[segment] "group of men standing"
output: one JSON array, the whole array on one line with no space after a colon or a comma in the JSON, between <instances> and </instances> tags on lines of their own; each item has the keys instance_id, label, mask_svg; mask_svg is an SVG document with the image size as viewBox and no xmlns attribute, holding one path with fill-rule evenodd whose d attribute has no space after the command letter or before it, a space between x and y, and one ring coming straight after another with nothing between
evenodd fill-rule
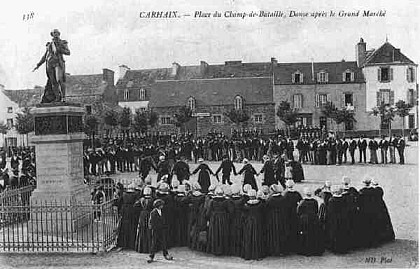
<instances>
[{"instance_id":1,"label":"group of men standing","mask_svg":"<svg viewBox=\"0 0 420 269\"><path fill-rule=\"evenodd\" d=\"M352 137L343 139L331 137L324 140L317 139L313 140L304 138L298 139L296 146L299 154L299 161L303 163L307 163L324 165L328 165L332 164L336 165L340 165L349 161L352 165L356 163L356 156L359 163L367 163L367 153L369 153L369 164L378 164L379 160L378 155L380 155L380 163L385 164L389 163L394 164L398 162L396 156L398 152L399 163L404 164L405 162L404 153L406 145L404 138L394 135L388 139L383 135L379 141L373 137L367 138L363 136L357 139Z\"/></svg>"}]
</instances>

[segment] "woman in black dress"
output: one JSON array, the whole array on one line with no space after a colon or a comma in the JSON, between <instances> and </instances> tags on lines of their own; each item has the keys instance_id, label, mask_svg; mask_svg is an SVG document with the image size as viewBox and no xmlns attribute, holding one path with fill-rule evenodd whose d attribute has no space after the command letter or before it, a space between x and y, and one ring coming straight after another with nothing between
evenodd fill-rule
<instances>
[{"instance_id":1,"label":"woman in black dress","mask_svg":"<svg viewBox=\"0 0 420 269\"><path fill-rule=\"evenodd\" d=\"M299 245L298 249L299 253L307 256L314 255L319 255L323 253L324 249L323 238L318 217L318 203L313 197L312 199L312 194L308 187L303 190L304 195L304 199L300 201L297 208L298 222L298 239Z\"/></svg>"},{"instance_id":2,"label":"woman in black dress","mask_svg":"<svg viewBox=\"0 0 420 269\"><path fill-rule=\"evenodd\" d=\"M178 185L177 192L174 197L174 201L175 205L174 210L175 221L174 222L175 228L174 226L175 233L174 238L175 246L181 246L179 247L187 246L189 237L188 224L189 199L189 198L186 194L185 189L185 185Z\"/></svg>"},{"instance_id":3,"label":"woman in black dress","mask_svg":"<svg viewBox=\"0 0 420 269\"><path fill-rule=\"evenodd\" d=\"M262 259L265 255L264 251L265 249L264 245L265 237L264 239L263 219L262 212L264 205L260 200L256 198L256 190L252 190L248 192L249 200L245 203L244 208L243 236L243 246L242 257L246 260L258 260Z\"/></svg>"},{"instance_id":4,"label":"woman in black dress","mask_svg":"<svg viewBox=\"0 0 420 269\"><path fill-rule=\"evenodd\" d=\"M150 213L153 208L153 202L154 200L152 196L152 189L146 186L143 190L143 196L135 203L134 207L139 207L141 211L138 221L137 233L135 250L140 253L150 253L151 241L151 231L148 226L148 222L150 217Z\"/></svg>"},{"instance_id":5,"label":"woman in black dress","mask_svg":"<svg viewBox=\"0 0 420 269\"><path fill-rule=\"evenodd\" d=\"M199 242L199 236L200 232L206 230L206 223L204 213L204 205L205 195L200 191L201 187L199 183L195 182L192 186L192 193L188 196L189 206L188 220L189 242L189 247L196 250L205 251L205 245Z\"/></svg>"},{"instance_id":6,"label":"woman in black dress","mask_svg":"<svg viewBox=\"0 0 420 269\"><path fill-rule=\"evenodd\" d=\"M228 203L226 199L223 195L223 191L221 187L217 187L214 195L210 202L209 208L207 212L207 218L209 219L208 234L207 252L211 253L215 255L223 255L228 254L229 236L229 210Z\"/></svg>"},{"instance_id":7,"label":"woman in black dress","mask_svg":"<svg viewBox=\"0 0 420 269\"><path fill-rule=\"evenodd\" d=\"M197 174L195 173L199 172L198 179L198 183L200 184L202 193L207 193L210 185L210 175L214 175L214 174L208 165L203 162L205 161L201 158L199 158L199 166L191 173L193 174Z\"/></svg>"},{"instance_id":8,"label":"woman in black dress","mask_svg":"<svg viewBox=\"0 0 420 269\"><path fill-rule=\"evenodd\" d=\"M386 205L383 199L384 191L379 185L377 181L373 181L372 183L374 191L377 208L377 212L378 226L376 230L376 235L377 237L376 242L381 243L391 242L395 240L395 235L393 227L389 213Z\"/></svg>"},{"instance_id":9,"label":"woman in black dress","mask_svg":"<svg viewBox=\"0 0 420 269\"><path fill-rule=\"evenodd\" d=\"M243 160L244 166L238 173L239 174L244 174L244 178L243 185L250 184L252 188L252 189L257 190L258 188L256 182L255 176L257 173L253 166L249 163L248 159L245 159Z\"/></svg>"},{"instance_id":10,"label":"woman in black dress","mask_svg":"<svg viewBox=\"0 0 420 269\"><path fill-rule=\"evenodd\" d=\"M243 208L245 200L244 196L240 195L241 185L232 185L232 194L229 200L229 204L231 208L230 221L230 226L229 224L230 230L230 255L241 257L243 238Z\"/></svg>"}]
</instances>

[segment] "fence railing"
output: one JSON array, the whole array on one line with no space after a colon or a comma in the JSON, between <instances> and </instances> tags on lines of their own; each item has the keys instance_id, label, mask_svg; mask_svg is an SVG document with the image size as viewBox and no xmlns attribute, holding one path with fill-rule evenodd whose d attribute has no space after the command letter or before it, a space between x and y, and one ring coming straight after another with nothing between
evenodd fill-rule
<instances>
[{"instance_id":1,"label":"fence railing","mask_svg":"<svg viewBox=\"0 0 420 269\"><path fill-rule=\"evenodd\" d=\"M101 204L72 204L66 201L62 201L30 203L30 196L34 188L33 186L27 186L22 188L6 190L0 194L0 252L88 252L93 253L107 251L115 246L117 237L119 220L117 210L113 205L114 200L110 199Z\"/></svg>"}]
</instances>

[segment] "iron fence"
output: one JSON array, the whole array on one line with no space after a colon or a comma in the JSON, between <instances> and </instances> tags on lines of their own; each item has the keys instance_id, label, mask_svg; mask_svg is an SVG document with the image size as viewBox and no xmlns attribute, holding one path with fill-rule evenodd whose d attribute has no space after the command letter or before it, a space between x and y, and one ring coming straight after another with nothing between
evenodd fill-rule
<instances>
[{"instance_id":1,"label":"iron fence","mask_svg":"<svg viewBox=\"0 0 420 269\"><path fill-rule=\"evenodd\" d=\"M88 252L93 253L107 251L115 246L118 232L118 215L117 210L113 205L113 200L111 199L101 204L75 204L68 201L39 202L30 203L30 196L34 188L32 185L22 188L7 190L0 194L0 252Z\"/></svg>"}]
</instances>

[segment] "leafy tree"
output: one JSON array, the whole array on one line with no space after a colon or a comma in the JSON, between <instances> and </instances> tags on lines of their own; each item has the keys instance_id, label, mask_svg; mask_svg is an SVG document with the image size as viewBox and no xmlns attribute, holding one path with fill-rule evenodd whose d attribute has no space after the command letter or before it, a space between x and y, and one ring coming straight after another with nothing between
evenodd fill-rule
<instances>
[{"instance_id":1,"label":"leafy tree","mask_svg":"<svg viewBox=\"0 0 420 269\"><path fill-rule=\"evenodd\" d=\"M395 109L395 108L388 104L385 104L383 101L380 105L373 108L371 114L375 116L380 116L380 117L384 124L385 124L388 126L389 136L391 136L391 124L394 119L396 110ZM380 125L379 130L381 130L381 126Z\"/></svg>"},{"instance_id":2,"label":"leafy tree","mask_svg":"<svg viewBox=\"0 0 420 269\"><path fill-rule=\"evenodd\" d=\"M331 122L336 122L338 125L337 118L338 110L334 104L333 102L327 102L324 106L323 104L321 111L322 113L326 118L331 120Z\"/></svg>"},{"instance_id":3,"label":"leafy tree","mask_svg":"<svg viewBox=\"0 0 420 269\"><path fill-rule=\"evenodd\" d=\"M292 108L290 103L286 101L282 101L279 105L277 109L276 115L278 116L280 120L284 122L286 126L288 135L290 136L290 126L291 126L297 122L299 114L298 114L297 110Z\"/></svg>"},{"instance_id":4,"label":"leafy tree","mask_svg":"<svg viewBox=\"0 0 420 269\"><path fill-rule=\"evenodd\" d=\"M185 124L192 119L192 111L189 107L185 106L183 106L178 109L177 113L175 113L175 125L181 129L181 132L185 132Z\"/></svg>"},{"instance_id":5,"label":"leafy tree","mask_svg":"<svg viewBox=\"0 0 420 269\"><path fill-rule=\"evenodd\" d=\"M124 107L119 116L119 122L120 126L123 131L123 138L125 138L128 133L130 127L132 123L132 118L131 111L128 107Z\"/></svg>"},{"instance_id":6,"label":"leafy tree","mask_svg":"<svg viewBox=\"0 0 420 269\"><path fill-rule=\"evenodd\" d=\"M99 121L97 117L95 115L89 114L91 115L86 115L84 121L84 131L90 138L92 147L94 147L95 134L99 125Z\"/></svg>"},{"instance_id":7,"label":"leafy tree","mask_svg":"<svg viewBox=\"0 0 420 269\"><path fill-rule=\"evenodd\" d=\"M344 124L344 129L343 127L344 133L346 129L345 127L347 124L356 122L356 120L354 117L354 112L345 108L339 110L337 110L334 119L335 117L335 121L338 125L342 123Z\"/></svg>"},{"instance_id":8,"label":"leafy tree","mask_svg":"<svg viewBox=\"0 0 420 269\"><path fill-rule=\"evenodd\" d=\"M413 106L414 105L409 104L402 100L400 100L395 104L396 112L395 110L396 115L400 116L401 117L403 121L402 126L402 135L405 140L404 127L405 129L405 117L409 115L409 112Z\"/></svg>"},{"instance_id":9,"label":"leafy tree","mask_svg":"<svg viewBox=\"0 0 420 269\"><path fill-rule=\"evenodd\" d=\"M136 132L143 133L143 134L147 132L148 126L149 124L148 113L144 111L136 110L136 114L134 116L133 124L133 128L135 131Z\"/></svg>"},{"instance_id":10,"label":"leafy tree","mask_svg":"<svg viewBox=\"0 0 420 269\"><path fill-rule=\"evenodd\" d=\"M25 107L21 113L17 113L16 118L16 129L18 133L22 135L26 135L26 143L28 146L28 134L33 131L34 131L34 118L32 114L30 113L30 109L29 107Z\"/></svg>"},{"instance_id":11,"label":"leafy tree","mask_svg":"<svg viewBox=\"0 0 420 269\"><path fill-rule=\"evenodd\" d=\"M148 115L148 125L149 123L150 127L154 127L157 123L158 119L158 114L155 112L151 111L147 111Z\"/></svg>"},{"instance_id":12,"label":"leafy tree","mask_svg":"<svg viewBox=\"0 0 420 269\"><path fill-rule=\"evenodd\" d=\"M239 127L242 125L242 127L246 127L245 126L250 118L250 117L246 112L246 111L242 109L238 109L232 108L231 110L224 114L228 119Z\"/></svg>"},{"instance_id":13,"label":"leafy tree","mask_svg":"<svg viewBox=\"0 0 420 269\"><path fill-rule=\"evenodd\" d=\"M111 109L105 109L104 112L103 118L105 125L110 129L107 129L107 135L108 137L112 135L112 132L118 124L118 114L115 110Z\"/></svg>"}]
</instances>

